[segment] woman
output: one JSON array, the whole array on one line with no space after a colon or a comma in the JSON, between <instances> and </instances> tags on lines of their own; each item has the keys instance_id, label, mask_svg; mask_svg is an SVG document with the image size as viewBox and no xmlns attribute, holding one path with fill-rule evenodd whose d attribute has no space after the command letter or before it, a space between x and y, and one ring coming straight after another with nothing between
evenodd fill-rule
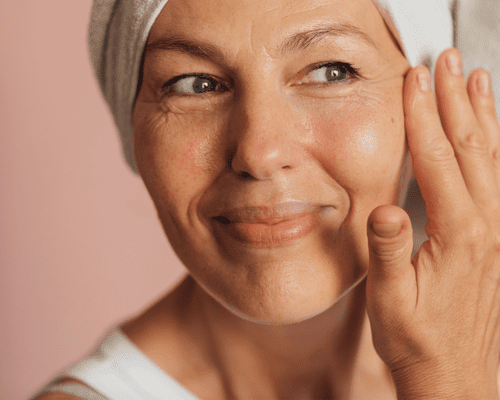
<instances>
[{"instance_id":1,"label":"woman","mask_svg":"<svg viewBox=\"0 0 500 400\"><path fill-rule=\"evenodd\" d=\"M107 34L107 52L94 54L94 62L105 64L98 76L123 137L133 129L135 159L126 159L140 174L154 202L167 237L189 272L187 278L150 309L113 331L91 357L59 376L39 399L57 399L65 392L64 398L342 399L391 399L498 398L497 375L499 348L499 205L497 152L500 134L488 72L477 69L466 81L461 71L460 53L455 49L446 50L435 63L436 103L427 67L412 67L373 1L308 0L246 2L242 0L171 0L145 3L145 14L158 10L154 18L141 20L148 44L127 59L108 58L124 44L137 45L115 35ZM412 232L410 219L401 208L411 174L410 155L426 204L428 239L411 262ZM127 22L125 6L117 8L108 32ZM129 75L114 76L115 71L135 70L139 77L137 87ZM125 106L123 91L133 95L133 115ZM123 67L142 55L142 62Z\"/></svg>"}]
</instances>

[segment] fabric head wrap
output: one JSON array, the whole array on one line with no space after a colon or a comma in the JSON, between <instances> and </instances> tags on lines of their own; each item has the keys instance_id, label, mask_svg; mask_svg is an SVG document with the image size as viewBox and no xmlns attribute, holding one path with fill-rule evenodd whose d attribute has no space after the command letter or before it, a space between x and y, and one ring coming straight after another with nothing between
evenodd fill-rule
<instances>
[{"instance_id":1,"label":"fabric head wrap","mask_svg":"<svg viewBox=\"0 0 500 400\"><path fill-rule=\"evenodd\" d=\"M464 73L468 73L475 67L484 66L494 75L500 74L500 28L500 0L457 0L436 0L374 0L386 23L412 66L423 64L429 66L432 75L436 59L442 51L454 45L463 53ZM150 30L155 20L168 0L94 0L88 36L92 63L103 95L111 111L120 134L123 152L127 163L136 174L138 172L134 156L132 130L132 106L135 98L142 55ZM497 84L494 88L497 100L497 110L500 100L500 88Z\"/></svg>"}]
</instances>

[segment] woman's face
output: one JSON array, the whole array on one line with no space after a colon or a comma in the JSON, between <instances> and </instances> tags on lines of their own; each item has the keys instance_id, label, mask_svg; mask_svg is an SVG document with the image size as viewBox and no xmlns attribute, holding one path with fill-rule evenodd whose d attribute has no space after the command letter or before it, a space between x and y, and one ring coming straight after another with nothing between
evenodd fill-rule
<instances>
[{"instance_id":1,"label":"woman's face","mask_svg":"<svg viewBox=\"0 0 500 400\"><path fill-rule=\"evenodd\" d=\"M368 264L366 229L368 215L377 205L395 203L406 189L402 171L407 159L402 102L403 79L409 65L399 50L372 0L341 1L337 0L169 0L152 28L144 56L143 79L134 110L134 138L137 165L171 244L193 277L209 294L238 315L267 323L289 323L309 317L330 307L340 295L362 275Z\"/></svg>"}]
</instances>

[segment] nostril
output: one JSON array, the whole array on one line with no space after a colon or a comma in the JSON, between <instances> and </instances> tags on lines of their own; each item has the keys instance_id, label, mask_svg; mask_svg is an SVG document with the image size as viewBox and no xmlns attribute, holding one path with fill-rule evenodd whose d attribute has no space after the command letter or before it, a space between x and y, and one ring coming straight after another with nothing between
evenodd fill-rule
<instances>
[{"instance_id":1,"label":"nostril","mask_svg":"<svg viewBox=\"0 0 500 400\"><path fill-rule=\"evenodd\" d=\"M243 171L239 174L242 178L250 178L253 176L247 172Z\"/></svg>"},{"instance_id":2,"label":"nostril","mask_svg":"<svg viewBox=\"0 0 500 400\"><path fill-rule=\"evenodd\" d=\"M283 166L282 169L289 169L292 167L288 165L285 166Z\"/></svg>"},{"instance_id":3,"label":"nostril","mask_svg":"<svg viewBox=\"0 0 500 400\"><path fill-rule=\"evenodd\" d=\"M230 224L231 221L227 218L222 216L218 216L213 218L214 219L220 223L226 225Z\"/></svg>"}]
</instances>

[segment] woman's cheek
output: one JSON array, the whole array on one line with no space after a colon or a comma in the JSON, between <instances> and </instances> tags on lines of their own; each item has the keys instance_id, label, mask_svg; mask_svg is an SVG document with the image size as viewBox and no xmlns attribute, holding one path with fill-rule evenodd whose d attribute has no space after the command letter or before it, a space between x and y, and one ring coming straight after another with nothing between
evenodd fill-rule
<instances>
[{"instance_id":1,"label":"woman's cheek","mask_svg":"<svg viewBox=\"0 0 500 400\"><path fill-rule=\"evenodd\" d=\"M405 151L404 125L402 116L403 110L394 102L386 102L388 106L380 107L380 103L371 99L362 98L352 101L338 111L311 117L310 124L316 136L316 156L325 167L330 176L351 193L362 193L396 183Z\"/></svg>"},{"instance_id":2,"label":"woman's cheek","mask_svg":"<svg viewBox=\"0 0 500 400\"><path fill-rule=\"evenodd\" d=\"M154 196L166 203L187 205L210 184L222 164L220 154L218 136L213 133L216 128L213 124L207 124L207 115L195 114L187 114L163 113L162 117L152 118L158 121L137 127L141 131L139 137L136 141L136 150L141 170L148 170L143 174L150 182L144 181L150 190L161 191Z\"/></svg>"},{"instance_id":3,"label":"woman's cheek","mask_svg":"<svg viewBox=\"0 0 500 400\"><path fill-rule=\"evenodd\" d=\"M221 168L221 160L219 146L218 134L208 127L204 126L193 127L197 133L183 138L177 147L178 150L175 155L178 167L184 169L185 173L193 181L202 181L214 175Z\"/></svg>"}]
</instances>

